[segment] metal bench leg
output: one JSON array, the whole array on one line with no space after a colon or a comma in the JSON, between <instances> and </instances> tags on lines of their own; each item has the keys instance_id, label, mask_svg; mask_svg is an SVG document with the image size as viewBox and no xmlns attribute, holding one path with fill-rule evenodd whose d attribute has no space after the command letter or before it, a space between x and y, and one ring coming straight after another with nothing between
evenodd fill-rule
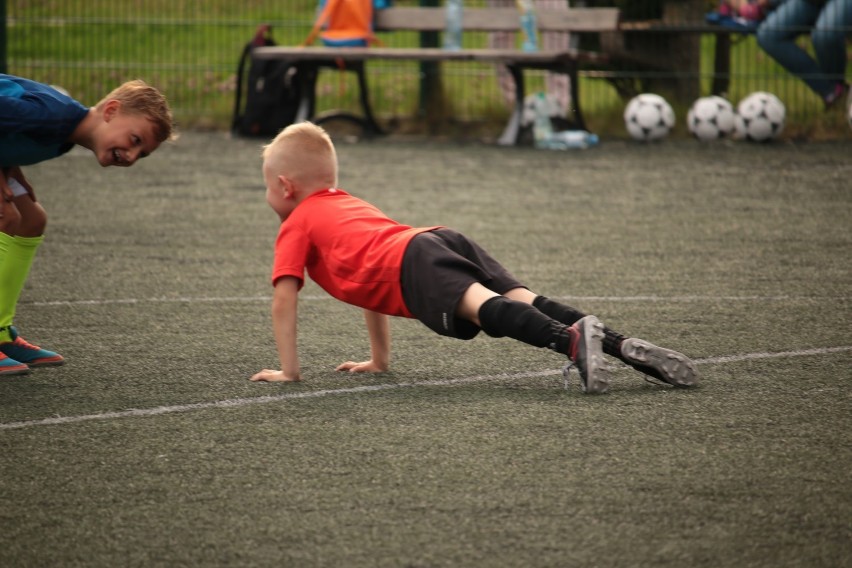
<instances>
[{"instance_id":1,"label":"metal bench leg","mask_svg":"<svg viewBox=\"0 0 852 568\"><path fill-rule=\"evenodd\" d=\"M358 78L360 101L365 117L365 129L372 135L381 135L385 134L377 122L374 117L369 99L369 94L364 63L360 62L355 68L356 73Z\"/></svg>"},{"instance_id":2,"label":"metal bench leg","mask_svg":"<svg viewBox=\"0 0 852 568\"><path fill-rule=\"evenodd\" d=\"M498 145L509 146L516 145L518 141L520 129L520 125L523 109L525 94L525 88L523 71L515 65L506 65L515 83L515 104L514 109L504 130L498 140Z\"/></svg>"},{"instance_id":3,"label":"metal bench leg","mask_svg":"<svg viewBox=\"0 0 852 568\"><path fill-rule=\"evenodd\" d=\"M573 108L574 121L578 130L587 130L586 125L581 110L580 104L578 63L574 61L566 63L566 68L564 72L569 76L571 88L571 101Z\"/></svg>"},{"instance_id":4,"label":"metal bench leg","mask_svg":"<svg viewBox=\"0 0 852 568\"><path fill-rule=\"evenodd\" d=\"M318 68L316 64L308 63L300 63L298 66L298 75L300 79L300 95L299 102L295 118L296 123L304 122L311 119L315 113L316 93L316 86L318 75Z\"/></svg>"},{"instance_id":5,"label":"metal bench leg","mask_svg":"<svg viewBox=\"0 0 852 568\"><path fill-rule=\"evenodd\" d=\"M730 80L730 63L731 37L729 33L720 32L715 34L714 73L712 84L712 94L716 95L725 96L728 92Z\"/></svg>"},{"instance_id":6,"label":"metal bench leg","mask_svg":"<svg viewBox=\"0 0 852 568\"><path fill-rule=\"evenodd\" d=\"M313 117L314 122L318 125L337 120L344 120L356 125L361 129L364 135L368 137L385 134L375 119L369 99L369 91L363 62L350 62L342 67L337 60L325 60L317 63L312 70L310 77L306 77L305 82L310 81L310 85L306 85L309 96L303 95L300 104L300 117L303 107L308 107L308 116ZM346 111L334 110L323 113L317 117L315 108L316 98L316 84L319 71L323 66L339 71L354 72L357 76L359 91L359 100L364 116L357 115Z\"/></svg>"}]
</instances>

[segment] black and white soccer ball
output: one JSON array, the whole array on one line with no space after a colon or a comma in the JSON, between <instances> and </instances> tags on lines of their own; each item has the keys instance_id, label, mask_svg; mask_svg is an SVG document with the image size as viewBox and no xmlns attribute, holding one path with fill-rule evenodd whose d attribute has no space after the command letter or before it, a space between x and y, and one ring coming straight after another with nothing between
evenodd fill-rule
<instances>
[{"instance_id":1,"label":"black and white soccer ball","mask_svg":"<svg viewBox=\"0 0 852 568\"><path fill-rule=\"evenodd\" d=\"M717 96L708 96L697 99L689 110L687 118L687 125L691 134L700 140L705 141L714 140L730 136L735 132L735 114L732 104L724 98Z\"/></svg>"},{"instance_id":2,"label":"black and white soccer ball","mask_svg":"<svg viewBox=\"0 0 852 568\"><path fill-rule=\"evenodd\" d=\"M780 99L772 93L764 92L754 92L742 99L737 106L736 127L736 134L737 138L758 142L765 142L777 138L783 130L786 116L786 108Z\"/></svg>"},{"instance_id":3,"label":"black and white soccer ball","mask_svg":"<svg viewBox=\"0 0 852 568\"><path fill-rule=\"evenodd\" d=\"M625 108L624 119L627 130L631 137L637 140L643 141L658 140L668 135L675 123L675 115L673 109L663 97L652 93L643 93L630 100Z\"/></svg>"}]
</instances>

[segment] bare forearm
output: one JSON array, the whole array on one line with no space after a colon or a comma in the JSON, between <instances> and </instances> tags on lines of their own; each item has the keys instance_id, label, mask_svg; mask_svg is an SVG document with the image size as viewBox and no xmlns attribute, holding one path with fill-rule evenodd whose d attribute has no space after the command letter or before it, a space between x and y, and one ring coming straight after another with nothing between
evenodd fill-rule
<instances>
[{"instance_id":1,"label":"bare forearm","mask_svg":"<svg viewBox=\"0 0 852 568\"><path fill-rule=\"evenodd\" d=\"M367 310L364 313L370 340L371 357L369 361L346 361L338 366L336 370L356 373L365 372L383 372L389 370L390 358L390 328L388 316Z\"/></svg>"},{"instance_id":2,"label":"bare forearm","mask_svg":"<svg viewBox=\"0 0 852 568\"><path fill-rule=\"evenodd\" d=\"M365 311L365 320L370 338L371 358L375 365L382 370L389 370L390 360L390 326L388 316L370 311Z\"/></svg>"},{"instance_id":3,"label":"bare forearm","mask_svg":"<svg viewBox=\"0 0 852 568\"><path fill-rule=\"evenodd\" d=\"M289 377L298 377L300 372L297 344L296 308L278 305L274 301L272 310L273 330L282 372Z\"/></svg>"},{"instance_id":4,"label":"bare forearm","mask_svg":"<svg viewBox=\"0 0 852 568\"><path fill-rule=\"evenodd\" d=\"M293 278L286 277L279 280L273 293L272 309L273 331L276 343L281 367L280 370L264 369L252 377L252 381L277 381L288 382L300 380L300 372L297 348L297 310L298 288L299 281Z\"/></svg>"}]
</instances>

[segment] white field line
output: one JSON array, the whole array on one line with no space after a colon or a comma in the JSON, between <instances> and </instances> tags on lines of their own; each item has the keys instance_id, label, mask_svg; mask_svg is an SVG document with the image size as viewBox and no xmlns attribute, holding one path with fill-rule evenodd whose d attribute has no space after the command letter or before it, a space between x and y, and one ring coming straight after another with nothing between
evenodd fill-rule
<instances>
[{"instance_id":1,"label":"white field line","mask_svg":"<svg viewBox=\"0 0 852 568\"><path fill-rule=\"evenodd\" d=\"M233 399L180 405L164 406L142 409L133 409L85 415L69 416L59 416L35 420L4 423L0 423L0 430L20 429L29 427L70 424L89 421L136 417L144 417L216 408L240 407L278 402L297 399L317 398L326 396L352 394L418 387L454 386L493 380L508 380L560 375L562 370L546 370L507 374L481 375L463 378L412 383L394 383L325 390ZM764 352L706 358L694 360L698 364L708 365L734 363L742 361L824 355L852 351L852 346L833 347L771 353Z\"/></svg>"},{"instance_id":2,"label":"white field line","mask_svg":"<svg viewBox=\"0 0 852 568\"><path fill-rule=\"evenodd\" d=\"M824 296L777 295L711 296L692 295L674 296L636 295L634 296L551 296L553 300L568 301L640 302L713 302L717 301L746 302L820 301L850 301L852 297L842 296ZM190 297L162 297L140 298L42 301L20 301L20 305L45 307L50 306L88 306L155 303L236 303L271 302L271 296L257 296ZM306 295L300 295L300 300L312 301L331 300L329 295Z\"/></svg>"}]
</instances>

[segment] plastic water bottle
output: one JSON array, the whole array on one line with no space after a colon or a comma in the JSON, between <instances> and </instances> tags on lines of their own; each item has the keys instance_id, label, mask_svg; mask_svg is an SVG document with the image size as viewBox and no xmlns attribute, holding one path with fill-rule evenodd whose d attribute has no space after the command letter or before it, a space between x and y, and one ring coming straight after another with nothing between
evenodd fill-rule
<instances>
[{"instance_id":1,"label":"plastic water bottle","mask_svg":"<svg viewBox=\"0 0 852 568\"><path fill-rule=\"evenodd\" d=\"M541 92L536 95L535 116L533 127L533 134L536 148L556 150L585 149L598 144L599 140L597 135L584 130L570 130L554 132L548 110L548 105L545 93Z\"/></svg>"},{"instance_id":2,"label":"plastic water bottle","mask_svg":"<svg viewBox=\"0 0 852 568\"><path fill-rule=\"evenodd\" d=\"M537 148L548 148L550 140L553 134L553 130L551 120L548 111L548 105L545 93L539 92L535 97L533 132L534 141Z\"/></svg>"},{"instance_id":3,"label":"plastic water bottle","mask_svg":"<svg viewBox=\"0 0 852 568\"><path fill-rule=\"evenodd\" d=\"M444 49L454 51L460 50L462 46L463 6L462 0L446 0L446 21L443 45Z\"/></svg>"},{"instance_id":4,"label":"plastic water bottle","mask_svg":"<svg viewBox=\"0 0 852 568\"><path fill-rule=\"evenodd\" d=\"M598 144L599 140L597 135L584 130L566 130L553 133L550 139L552 149L585 149Z\"/></svg>"},{"instance_id":5,"label":"plastic water bottle","mask_svg":"<svg viewBox=\"0 0 852 568\"><path fill-rule=\"evenodd\" d=\"M522 51L533 52L538 51L537 32L537 18L534 6L531 0L518 0L518 6L520 13L520 27L523 33Z\"/></svg>"}]
</instances>

